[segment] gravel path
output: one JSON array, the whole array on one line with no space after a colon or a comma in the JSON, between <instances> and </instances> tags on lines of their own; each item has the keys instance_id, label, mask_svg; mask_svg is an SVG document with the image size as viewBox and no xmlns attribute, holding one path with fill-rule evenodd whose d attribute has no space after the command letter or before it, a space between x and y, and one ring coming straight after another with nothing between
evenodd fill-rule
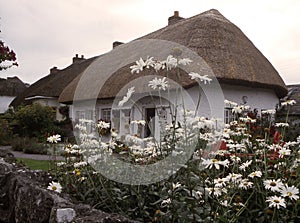
<instances>
[{"instance_id":1,"label":"gravel path","mask_svg":"<svg viewBox=\"0 0 300 223\"><path fill-rule=\"evenodd\" d=\"M25 158L37 160L49 160L53 159L52 156L47 155L35 154L27 154L19 151L15 151L11 150L11 146L0 146L0 149L3 150L7 150L13 154L16 158ZM62 160L65 159L61 156L57 156L57 160Z\"/></svg>"}]
</instances>

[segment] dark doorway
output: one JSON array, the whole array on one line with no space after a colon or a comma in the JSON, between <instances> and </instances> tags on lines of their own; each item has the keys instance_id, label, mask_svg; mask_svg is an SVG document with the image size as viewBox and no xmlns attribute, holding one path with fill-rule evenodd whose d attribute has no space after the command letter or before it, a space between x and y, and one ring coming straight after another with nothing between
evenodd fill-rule
<instances>
[{"instance_id":1,"label":"dark doorway","mask_svg":"<svg viewBox=\"0 0 300 223\"><path fill-rule=\"evenodd\" d=\"M154 121L155 113L155 108L146 108L145 111L146 123L145 128L145 132L144 136L145 138L148 137L153 136L155 127L155 119ZM152 133L151 131L152 129Z\"/></svg>"}]
</instances>

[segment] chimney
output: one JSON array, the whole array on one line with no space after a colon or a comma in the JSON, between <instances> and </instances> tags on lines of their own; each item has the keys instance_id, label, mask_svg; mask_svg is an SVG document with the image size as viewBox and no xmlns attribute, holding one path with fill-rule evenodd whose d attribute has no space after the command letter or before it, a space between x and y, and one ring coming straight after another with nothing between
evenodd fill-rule
<instances>
[{"instance_id":1,"label":"chimney","mask_svg":"<svg viewBox=\"0 0 300 223\"><path fill-rule=\"evenodd\" d=\"M82 56L80 58L77 53L74 58L73 56L73 64L79 62L80 62L85 60L84 55L80 55Z\"/></svg>"},{"instance_id":2,"label":"chimney","mask_svg":"<svg viewBox=\"0 0 300 223\"><path fill-rule=\"evenodd\" d=\"M118 41L114 41L113 44L113 49L118 46L124 44L123 42Z\"/></svg>"},{"instance_id":3,"label":"chimney","mask_svg":"<svg viewBox=\"0 0 300 223\"><path fill-rule=\"evenodd\" d=\"M55 66L54 67L50 69L50 74L55 74L59 72L61 70L59 69Z\"/></svg>"},{"instance_id":4,"label":"chimney","mask_svg":"<svg viewBox=\"0 0 300 223\"><path fill-rule=\"evenodd\" d=\"M174 11L174 15L168 18L168 25L172 25L183 19L185 19L179 16L179 11Z\"/></svg>"}]
</instances>

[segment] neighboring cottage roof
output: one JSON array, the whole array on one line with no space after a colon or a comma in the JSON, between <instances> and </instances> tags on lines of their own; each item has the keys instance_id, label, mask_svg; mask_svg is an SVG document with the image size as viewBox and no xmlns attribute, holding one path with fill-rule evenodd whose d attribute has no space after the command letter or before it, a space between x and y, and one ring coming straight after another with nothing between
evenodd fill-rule
<instances>
[{"instance_id":1,"label":"neighboring cottage roof","mask_svg":"<svg viewBox=\"0 0 300 223\"><path fill-rule=\"evenodd\" d=\"M295 100L296 102L296 104L295 104L289 108L289 115L295 115L300 116L300 84L296 84L292 85L288 85L288 92L287 96L283 99L284 101L291 100ZM287 107L283 107L281 111L280 109L280 114L285 114L287 111Z\"/></svg>"},{"instance_id":2,"label":"neighboring cottage roof","mask_svg":"<svg viewBox=\"0 0 300 223\"><path fill-rule=\"evenodd\" d=\"M32 98L37 96L52 97L56 97L58 98L63 89L75 78L87 68L96 57L90 58L91 59L78 58L77 55L73 59L73 63L65 69L60 70L54 67L50 70L50 74L42 78L33 84L20 95L13 100L11 104L13 106L17 106L24 103L25 98Z\"/></svg>"},{"instance_id":3,"label":"neighboring cottage roof","mask_svg":"<svg viewBox=\"0 0 300 223\"><path fill-rule=\"evenodd\" d=\"M16 77L9 77L6 79L0 78L0 96L16 96L20 94L27 88L27 84L23 83L19 78L15 76Z\"/></svg>"},{"instance_id":4,"label":"neighboring cottage roof","mask_svg":"<svg viewBox=\"0 0 300 223\"><path fill-rule=\"evenodd\" d=\"M198 53L207 63L212 69L215 75L220 82L232 84L241 85L252 87L260 87L273 89L279 97L283 97L287 94L287 89L282 79L274 67L244 34L239 28L232 23L216 10L213 9L190 18L184 19L179 17L178 12L171 17L172 19L168 26L139 38L140 39L156 39L172 41L185 46ZM135 77L131 74L129 68L123 68L109 79L99 94L99 98L103 98L114 97L120 88ZM61 94L59 100L62 102L71 102L79 79L79 77L71 82ZM191 86L193 81L186 79L186 86ZM173 18L178 16L178 20Z\"/></svg>"}]
</instances>

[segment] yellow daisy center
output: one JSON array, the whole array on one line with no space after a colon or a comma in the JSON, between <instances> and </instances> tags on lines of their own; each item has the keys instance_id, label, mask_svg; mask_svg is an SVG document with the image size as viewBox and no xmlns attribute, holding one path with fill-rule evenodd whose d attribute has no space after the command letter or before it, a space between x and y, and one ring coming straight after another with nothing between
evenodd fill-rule
<instances>
[{"instance_id":1,"label":"yellow daisy center","mask_svg":"<svg viewBox=\"0 0 300 223\"><path fill-rule=\"evenodd\" d=\"M271 182L270 185L271 186L276 186L276 183L275 182Z\"/></svg>"},{"instance_id":2,"label":"yellow daisy center","mask_svg":"<svg viewBox=\"0 0 300 223\"><path fill-rule=\"evenodd\" d=\"M55 190L53 191L57 190L57 187L56 186L52 186L52 190Z\"/></svg>"}]
</instances>

